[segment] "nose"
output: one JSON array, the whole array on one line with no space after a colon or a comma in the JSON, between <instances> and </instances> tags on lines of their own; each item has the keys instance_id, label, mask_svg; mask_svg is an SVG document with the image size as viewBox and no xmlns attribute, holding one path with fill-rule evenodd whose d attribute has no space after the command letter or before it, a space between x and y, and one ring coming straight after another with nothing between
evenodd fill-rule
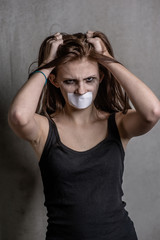
<instances>
[{"instance_id":1,"label":"nose","mask_svg":"<svg viewBox=\"0 0 160 240\"><path fill-rule=\"evenodd\" d=\"M86 93L86 91L85 84L82 82L80 82L77 86L75 93L76 91L76 93L81 95Z\"/></svg>"}]
</instances>

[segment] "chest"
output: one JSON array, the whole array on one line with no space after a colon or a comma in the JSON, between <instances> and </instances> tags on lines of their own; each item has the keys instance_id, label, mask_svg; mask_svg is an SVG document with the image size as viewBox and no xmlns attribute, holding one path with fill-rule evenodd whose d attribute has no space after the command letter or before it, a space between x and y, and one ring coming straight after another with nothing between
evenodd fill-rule
<instances>
[{"instance_id":1,"label":"chest","mask_svg":"<svg viewBox=\"0 0 160 240\"><path fill-rule=\"evenodd\" d=\"M57 126L58 133L61 141L64 145L74 150L79 151L84 151L88 150L92 148L102 141L107 137L108 133L108 125L106 121L96 124L92 124L92 126L74 127L67 126L61 125Z\"/></svg>"}]
</instances>

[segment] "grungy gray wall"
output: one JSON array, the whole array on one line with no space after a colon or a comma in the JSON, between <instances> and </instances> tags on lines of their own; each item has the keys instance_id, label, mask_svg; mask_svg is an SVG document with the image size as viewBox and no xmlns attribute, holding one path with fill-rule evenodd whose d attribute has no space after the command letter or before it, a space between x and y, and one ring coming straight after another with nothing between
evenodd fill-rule
<instances>
[{"instance_id":1,"label":"grungy gray wall","mask_svg":"<svg viewBox=\"0 0 160 240\"><path fill-rule=\"evenodd\" d=\"M0 145L1 149L0 154L0 240L7 240L13 239L18 240L41 240L45 239L46 226L47 225L46 210L43 205L44 201L43 190L40 173L35 154L27 142L17 137L10 129L7 122L7 111L12 99L18 90L26 80L28 75L28 68L31 62L37 59L39 47L45 37L58 31L70 33L79 32L85 32L89 29L94 30L104 31L107 35L112 44L117 59L125 65L128 69L142 80L160 97L160 0L61 0L29 0L25 1L21 0L0 0L0 69L0 97L0 125ZM158 123L150 132L142 136L134 138L129 144L126 153L124 179L123 187L124 191L124 199L127 203L126 209L134 222L139 239L144 240L160 240L160 234L160 134L160 123Z\"/></svg>"}]
</instances>

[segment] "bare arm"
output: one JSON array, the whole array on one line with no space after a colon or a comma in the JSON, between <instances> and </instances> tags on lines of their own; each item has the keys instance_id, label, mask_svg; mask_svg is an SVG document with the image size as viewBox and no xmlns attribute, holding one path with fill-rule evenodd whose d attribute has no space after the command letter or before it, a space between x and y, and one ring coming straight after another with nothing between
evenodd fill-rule
<instances>
[{"instance_id":1,"label":"bare arm","mask_svg":"<svg viewBox=\"0 0 160 240\"><path fill-rule=\"evenodd\" d=\"M44 76L40 73L34 73L30 78L20 89L17 93L13 100L9 110L9 115L7 116L11 117L12 115L12 119L16 125L16 123L20 123L20 124L24 125L32 119L35 113L39 99L41 93L45 82L45 80ZM52 69L42 69L41 71L48 77Z\"/></svg>"},{"instance_id":2,"label":"bare arm","mask_svg":"<svg viewBox=\"0 0 160 240\"><path fill-rule=\"evenodd\" d=\"M25 139L29 141L38 141L41 135L43 123L46 121L45 117L35 113L41 93L45 82L45 77L40 73L34 73L30 78L21 88L16 95L13 100L9 109L8 114L8 122L13 131L20 137ZM48 46L50 50L50 51L47 55L45 60L43 61L46 63L54 59L57 49L60 44L62 44L62 37L58 37L60 38L55 42L54 40L49 42L48 41ZM48 69L41 69L41 71L45 74L47 78L53 69L54 68L50 68ZM48 52L48 49L46 49L46 52ZM43 63L41 66L45 65Z\"/></svg>"},{"instance_id":3,"label":"bare arm","mask_svg":"<svg viewBox=\"0 0 160 240\"><path fill-rule=\"evenodd\" d=\"M129 97L132 103L136 110L129 110L126 115L119 113L119 118L118 122L121 130L121 134L123 138L129 139L135 136L141 135L149 131L156 123L160 118L160 102L153 92L138 78L119 63L106 63L102 62L101 64L107 68L114 76L116 79L124 89ZM92 38L93 34L91 31L88 35L88 41L94 45L95 49L100 53L102 53L107 56L112 57L108 52L104 45L104 44L100 38Z\"/></svg>"},{"instance_id":4,"label":"bare arm","mask_svg":"<svg viewBox=\"0 0 160 240\"><path fill-rule=\"evenodd\" d=\"M127 138L129 138L143 134L149 131L156 123L159 120L160 116L160 103L158 99L152 91L138 78L130 72L123 66L117 63L111 63L106 66L109 71L114 75L117 80L125 90L127 93L132 103L135 108L135 110L129 110L127 114L121 116L121 127L122 127Z\"/></svg>"},{"instance_id":5,"label":"bare arm","mask_svg":"<svg viewBox=\"0 0 160 240\"><path fill-rule=\"evenodd\" d=\"M41 116L35 113L38 103L45 81L45 80L44 76L40 73L34 73L30 78L21 88L16 95L13 100L9 109L8 116L8 122L13 131L20 137L25 139L28 140L33 140L33 141L40 137L40 122ZM51 70L48 69L42 69L42 70L46 75L47 78Z\"/></svg>"}]
</instances>

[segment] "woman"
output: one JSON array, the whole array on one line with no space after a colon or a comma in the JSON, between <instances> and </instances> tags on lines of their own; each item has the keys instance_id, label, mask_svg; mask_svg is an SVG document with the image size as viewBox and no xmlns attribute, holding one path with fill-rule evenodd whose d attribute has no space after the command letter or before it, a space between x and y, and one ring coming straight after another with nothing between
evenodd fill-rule
<instances>
[{"instance_id":1,"label":"woman","mask_svg":"<svg viewBox=\"0 0 160 240\"><path fill-rule=\"evenodd\" d=\"M114 58L112 48L107 38L103 33L89 31L85 34L79 33L71 35L63 33L58 33L45 39L41 46L39 53L38 69L30 75L28 80L19 91L15 97L9 109L8 118L9 125L18 136L30 142L38 157L44 187L45 203L47 208L48 224L46 236L47 240L67 239L82 240L136 240L137 236L133 223L125 209L126 204L122 199L123 193L122 184L124 157L127 144L132 137L145 134L156 124L160 117L160 105L159 101L152 91L139 79L130 72ZM135 109L130 109L129 100L130 99Z\"/></svg>"}]
</instances>

